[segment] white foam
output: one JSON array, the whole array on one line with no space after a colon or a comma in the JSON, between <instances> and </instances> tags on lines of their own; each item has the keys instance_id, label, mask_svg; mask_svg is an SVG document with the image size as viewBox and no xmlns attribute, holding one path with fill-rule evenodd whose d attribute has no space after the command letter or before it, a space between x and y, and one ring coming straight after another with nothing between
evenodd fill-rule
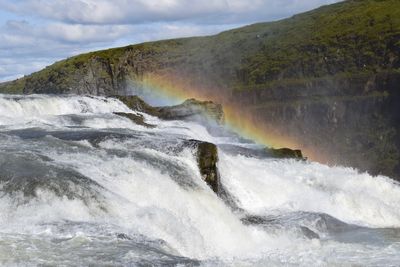
<instances>
[{"instance_id":1,"label":"white foam","mask_svg":"<svg viewBox=\"0 0 400 267\"><path fill-rule=\"evenodd\" d=\"M17 207L14 202L14 197L4 196L0 199L0 233L12 233L16 239L21 234L32 235L64 236L73 237L71 243L77 242L76 247L96 236L93 225L115 232L119 231L134 236L142 235L151 240L161 239L167 243L166 247L178 255L200 259L221 261L228 265L336 265L345 260L351 263L381 264L389 257L395 262L399 249L395 245L384 248L367 244L343 244L330 240L308 240L285 230L271 231L242 224L239 217L201 179L194 154L188 149L179 153L168 153L167 140L194 139L212 142L235 141L212 136L206 128L196 123L177 121L164 121L143 113L146 122L158 126L152 129L137 125L126 118L117 116L111 112L133 112L118 100L100 97L56 96L25 96L13 97L0 95L0 126L6 129L38 127L49 129L62 128L67 131L69 126L87 127L91 129L107 129L115 133L133 131L142 133L139 137L126 140L110 139L94 145L86 141L62 141L52 137L36 140L23 140L5 135L0 141L0 148L9 151L31 151L50 158L52 163L67 168L71 168L101 185L101 205L87 203L58 196L44 189L38 192L37 198ZM223 185L246 213L261 215L279 214L300 211L326 213L345 222L372 227L400 227L400 186L386 177L373 177L350 168L330 167L321 164L289 160L260 159L229 155L221 152L218 165ZM172 176L169 166L175 166L187 171L184 178L193 182L193 186L181 186ZM72 221L79 225L75 228L67 230L47 225ZM7 256L7 248L0 244L0 264ZM144 142L156 142L151 146L140 146Z\"/></svg>"},{"instance_id":2,"label":"white foam","mask_svg":"<svg viewBox=\"0 0 400 267\"><path fill-rule=\"evenodd\" d=\"M138 161L133 158L121 158L115 157L105 159L106 155L99 153L95 155L58 154L49 154L53 159L66 165L72 166L83 174L93 179L116 196L109 199L109 206L113 223L128 229L134 229L147 237L164 240L173 248L185 256L194 257L199 259L213 257L230 257L256 254L269 248L273 244L277 245L277 240L281 240L280 247L288 244L286 237L272 238L262 231L244 226L225 204L221 201L201 179L194 156L186 151L183 157L175 157L148 149L147 152L161 159L169 160L190 170L194 177L200 184L198 189L185 189L171 179L165 170L156 169L145 162Z\"/></svg>"},{"instance_id":3,"label":"white foam","mask_svg":"<svg viewBox=\"0 0 400 267\"><path fill-rule=\"evenodd\" d=\"M48 115L84 114L93 113L132 112L123 103L116 99L110 98L89 96L57 96L41 95L19 96L0 95L0 118L33 118L42 117Z\"/></svg>"},{"instance_id":4,"label":"white foam","mask_svg":"<svg viewBox=\"0 0 400 267\"><path fill-rule=\"evenodd\" d=\"M239 205L252 213L263 214L277 210L286 211L308 211L328 214L346 222L375 227L400 227L400 210L396 207L400 207L400 186L388 177L373 177L366 173L358 173L355 169L339 167L330 167L316 163L308 163L292 160L263 160L241 156L233 156L221 154L219 165L223 183L227 188L239 201Z\"/></svg>"}]
</instances>

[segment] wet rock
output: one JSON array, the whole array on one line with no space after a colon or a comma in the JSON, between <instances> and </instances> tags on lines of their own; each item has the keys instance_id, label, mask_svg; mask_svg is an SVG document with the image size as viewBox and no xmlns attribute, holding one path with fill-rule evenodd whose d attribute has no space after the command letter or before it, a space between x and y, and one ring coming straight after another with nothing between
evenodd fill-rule
<instances>
[{"instance_id":1,"label":"wet rock","mask_svg":"<svg viewBox=\"0 0 400 267\"><path fill-rule=\"evenodd\" d=\"M252 215L248 215L241 219L241 221L246 225L264 225L271 224L275 222L275 219L266 217L264 216Z\"/></svg>"},{"instance_id":2,"label":"wet rock","mask_svg":"<svg viewBox=\"0 0 400 267\"><path fill-rule=\"evenodd\" d=\"M309 239L320 239L319 235L318 234L307 227L303 226L300 226L300 229L301 231L304 235L306 237Z\"/></svg>"},{"instance_id":3,"label":"wet rock","mask_svg":"<svg viewBox=\"0 0 400 267\"><path fill-rule=\"evenodd\" d=\"M210 119L220 124L224 121L224 115L222 105L215 103L211 101L201 101L194 99L189 99L181 104L173 106L159 107L153 107L144 102L140 97L136 96L114 96L121 101L131 109L139 111L144 112L150 115L159 117L159 118L167 120L179 120L200 121L204 121L206 122Z\"/></svg>"},{"instance_id":4,"label":"wet rock","mask_svg":"<svg viewBox=\"0 0 400 267\"><path fill-rule=\"evenodd\" d=\"M155 126L156 125L147 124L144 120L144 119L143 115L139 114L128 113L120 112L114 112L114 114L120 116L125 117L129 119L136 124L144 126L150 128L154 128Z\"/></svg>"},{"instance_id":5,"label":"wet rock","mask_svg":"<svg viewBox=\"0 0 400 267\"><path fill-rule=\"evenodd\" d=\"M219 178L219 174L217 166L218 158L218 150L216 145L211 143L195 140L188 140L185 142L187 146L192 147L197 149L197 160L200 172L202 178L212 189L216 193L218 193L220 188L219 183L220 183Z\"/></svg>"},{"instance_id":6,"label":"wet rock","mask_svg":"<svg viewBox=\"0 0 400 267\"><path fill-rule=\"evenodd\" d=\"M161 118L169 120L198 120L210 118L218 123L222 123L224 119L224 115L222 105L215 103L211 101L201 101L194 99L189 99L179 105L167 107L162 107L158 108L159 116Z\"/></svg>"},{"instance_id":7,"label":"wet rock","mask_svg":"<svg viewBox=\"0 0 400 267\"><path fill-rule=\"evenodd\" d=\"M158 112L158 108L153 107L148 104L139 97L135 95L133 96L113 96L122 102L128 107L133 110L139 111L155 116L160 117L160 113Z\"/></svg>"},{"instance_id":8,"label":"wet rock","mask_svg":"<svg viewBox=\"0 0 400 267\"><path fill-rule=\"evenodd\" d=\"M131 240L133 239L128 235L124 233L117 233L116 236L118 239Z\"/></svg>"},{"instance_id":9,"label":"wet rock","mask_svg":"<svg viewBox=\"0 0 400 267\"><path fill-rule=\"evenodd\" d=\"M250 148L234 145L228 144L224 144L219 147L225 152L232 155L243 155L248 157L265 158L292 158L302 160L306 160L307 158L303 156L301 150L295 150L288 148L282 148L278 149L270 148Z\"/></svg>"},{"instance_id":10,"label":"wet rock","mask_svg":"<svg viewBox=\"0 0 400 267\"><path fill-rule=\"evenodd\" d=\"M278 149L270 148L265 148L266 151L269 156L276 158L290 158L302 160L306 160L306 158L302 156L302 151L297 149L296 150L288 148L282 148Z\"/></svg>"},{"instance_id":11,"label":"wet rock","mask_svg":"<svg viewBox=\"0 0 400 267\"><path fill-rule=\"evenodd\" d=\"M101 193L105 189L95 181L72 169L58 166L48 159L40 155L35 155L27 153L11 154L0 154L0 167L1 171L0 182L2 185L0 196L6 195L11 196L16 204L25 204L32 199L40 197L41 192L49 192L60 198L66 198L70 200L77 199L88 205L94 204L105 211L103 204L104 199Z\"/></svg>"}]
</instances>

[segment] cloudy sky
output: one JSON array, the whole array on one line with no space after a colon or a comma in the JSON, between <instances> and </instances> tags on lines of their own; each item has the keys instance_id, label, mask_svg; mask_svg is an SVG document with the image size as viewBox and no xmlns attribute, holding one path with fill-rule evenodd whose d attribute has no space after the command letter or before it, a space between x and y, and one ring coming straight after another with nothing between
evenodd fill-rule
<instances>
[{"instance_id":1,"label":"cloudy sky","mask_svg":"<svg viewBox=\"0 0 400 267\"><path fill-rule=\"evenodd\" d=\"M233 28L256 22L277 20L283 18L327 4L338 2L338 0L212 0L205 1L201 0L0 0L0 81L10 80L40 69L58 60L84 52L148 41L169 38L214 34L224 30Z\"/></svg>"}]
</instances>

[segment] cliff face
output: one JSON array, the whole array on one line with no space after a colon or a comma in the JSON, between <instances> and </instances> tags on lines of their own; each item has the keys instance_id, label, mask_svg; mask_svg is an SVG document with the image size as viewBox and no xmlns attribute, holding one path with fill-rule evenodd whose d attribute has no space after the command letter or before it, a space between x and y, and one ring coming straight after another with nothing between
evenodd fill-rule
<instances>
[{"instance_id":1,"label":"cliff face","mask_svg":"<svg viewBox=\"0 0 400 267\"><path fill-rule=\"evenodd\" d=\"M357 77L334 77L301 84L281 86L273 89L254 91L250 93L241 92L236 94L234 98L241 106L248 106L257 121L271 125L280 133L293 139L305 150L314 150L325 157L321 161L342 165L356 167L364 171L366 170L373 174L384 174L397 179L400 179L400 73L380 73L373 75L361 75Z\"/></svg>"},{"instance_id":2,"label":"cliff face","mask_svg":"<svg viewBox=\"0 0 400 267\"><path fill-rule=\"evenodd\" d=\"M188 79L191 88L208 91L213 101L237 104L239 114L242 110L250 113L261 124L272 125L280 134L293 137L302 148L309 147L329 156L327 161L400 178L399 109L400 41L400 6L397 0L349 0L295 16L285 20L269 23L261 23L207 37L179 39L155 42L95 52L66 59L22 79L0 86L0 91L32 93L69 93L111 95L125 95L132 82L139 84L150 75L157 75L172 80L177 77Z\"/></svg>"}]
</instances>

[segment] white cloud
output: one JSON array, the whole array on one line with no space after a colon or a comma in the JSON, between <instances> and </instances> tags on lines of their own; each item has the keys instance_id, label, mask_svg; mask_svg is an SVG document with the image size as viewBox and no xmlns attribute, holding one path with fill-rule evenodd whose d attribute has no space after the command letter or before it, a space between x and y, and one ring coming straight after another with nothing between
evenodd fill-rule
<instances>
[{"instance_id":1,"label":"white cloud","mask_svg":"<svg viewBox=\"0 0 400 267\"><path fill-rule=\"evenodd\" d=\"M123 25L84 25L78 24L54 23L51 22L45 25L32 25L25 21L8 21L0 30L0 48L11 47L32 46L41 42L42 41L66 43L89 43L104 42L117 39L131 32L131 26Z\"/></svg>"},{"instance_id":2,"label":"white cloud","mask_svg":"<svg viewBox=\"0 0 400 267\"><path fill-rule=\"evenodd\" d=\"M231 23L240 23L262 19L268 20L268 19L291 14L309 9L324 4L336 2L338 0L255 0L251 1L243 0L216 0L204 1L182 0L73 0L66 1L64 0L16 0L12 1L8 0L0 0L0 6L10 11L27 15L32 15L54 20L59 20L71 23L86 24L135 24L148 22L167 21L194 20L201 21L199 18L209 18L205 23L209 24L211 18L214 24L229 19Z\"/></svg>"},{"instance_id":3,"label":"white cloud","mask_svg":"<svg viewBox=\"0 0 400 267\"><path fill-rule=\"evenodd\" d=\"M130 27L123 25L107 25L103 26L93 25L83 25L75 24L73 25L61 23L55 23L51 24L40 30L40 34L49 38L53 38L59 40L69 42L102 42L115 39L127 34L130 32Z\"/></svg>"},{"instance_id":4,"label":"white cloud","mask_svg":"<svg viewBox=\"0 0 400 267\"><path fill-rule=\"evenodd\" d=\"M26 58L23 60L16 58L10 59L12 58L2 58L0 61L0 81L6 81L22 77L24 73L30 73L38 70L43 68L48 64L47 59L42 59L42 60L34 58ZM22 64L28 60L29 64Z\"/></svg>"}]
</instances>

